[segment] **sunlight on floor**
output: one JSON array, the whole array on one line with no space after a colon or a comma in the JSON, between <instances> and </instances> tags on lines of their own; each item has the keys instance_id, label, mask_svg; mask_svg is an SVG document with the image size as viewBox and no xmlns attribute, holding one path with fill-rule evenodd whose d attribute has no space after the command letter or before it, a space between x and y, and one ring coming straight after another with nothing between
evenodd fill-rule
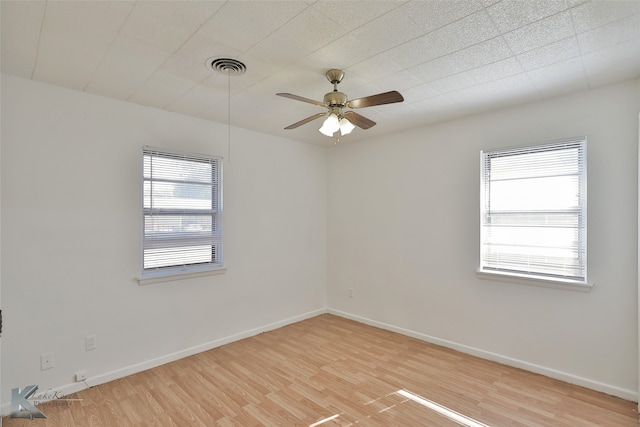
<instances>
[{"instance_id":1,"label":"sunlight on floor","mask_svg":"<svg viewBox=\"0 0 640 427\"><path fill-rule=\"evenodd\" d=\"M334 415L319 421L308 426L311 427L315 427L324 423L332 420L340 416L338 415L340 414L336 414Z\"/></svg>"},{"instance_id":2,"label":"sunlight on floor","mask_svg":"<svg viewBox=\"0 0 640 427\"><path fill-rule=\"evenodd\" d=\"M435 412L443 416L456 423L466 427L490 427L490 426L474 419L454 411L442 405L405 390L402 389L391 393L386 396L397 395L407 399L403 402L412 401L421 405L426 408ZM309 425L309 427L316 427L329 422L338 418L341 414L335 414ZM383 413L397 406L395 404L376 411L379 413ZM378 398L366 403L365 406L380 400L382 398Z\"/></svg>"},{"instance_id":3,"label":"sunlight on floor","mask_svg":"<svg viewBox=\"0 0 640 427\"><path fill-rule=\"evenodd\" d=\"M409 392L405 390L399 390L395 393L397 394L411 400L432 410L464 426L471 427L490 427L485 424L451 410L448 408Z\"/></svg>"}]
</instances>

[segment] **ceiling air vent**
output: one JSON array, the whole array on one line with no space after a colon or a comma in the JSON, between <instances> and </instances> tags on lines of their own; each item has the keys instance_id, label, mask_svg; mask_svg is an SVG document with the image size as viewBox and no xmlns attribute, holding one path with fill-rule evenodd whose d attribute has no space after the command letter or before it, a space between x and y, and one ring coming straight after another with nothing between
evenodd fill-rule
<instances>
[{"instance_id":1,"label":"ceiling air vent","mask_svg":"<svg viewBox=\"0 0 640 427\"><path fill-rule=\"evenodd\" d=\"M246 70L245 64L237 60L228 58L210 58L205 63L208 68L221 73L231 75L239 75L243 74Z\"/></svg>"}]
</instances>

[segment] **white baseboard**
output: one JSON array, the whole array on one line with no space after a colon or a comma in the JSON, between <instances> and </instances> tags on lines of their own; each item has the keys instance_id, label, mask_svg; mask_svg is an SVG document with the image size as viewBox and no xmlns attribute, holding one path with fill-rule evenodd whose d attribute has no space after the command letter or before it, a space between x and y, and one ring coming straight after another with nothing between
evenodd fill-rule
<instances>
[{"instance_id":1,"label":"white baseboard","mask_svg":"<svg viewBox=\"0 0 640 427\"><path fill-rule=\"evenodd\" d=\"M78 392L84 389L115 380L131 375L165 364L228 344L237 341L308 319L323 314L327 313L327 309L323 308L282 320L256 328L199 345L135 364L87 378L86 382L75 382L51 388L59 393L57 395L64 396ZM5 416L10 414L11 410L10 401L3 404L0 410L0 416Z\"/></svg>"},{"instance_id":2,"label":"white baseboard","mask_svg":"<svg viewBox=\"0 0 640 427\"><path fill-rule=\"evenodd\" d=\"M331 314L349 319L372 326L398 333L423 341L452 349L481 358L528 371L604 393L622 398L629 401L638 402L639 394L634 391L603 383L535 364L479 349L428 335L411 330L398 327L359 316L333 309L328 309L327 312Z\"/></svg>"}]
</instances>

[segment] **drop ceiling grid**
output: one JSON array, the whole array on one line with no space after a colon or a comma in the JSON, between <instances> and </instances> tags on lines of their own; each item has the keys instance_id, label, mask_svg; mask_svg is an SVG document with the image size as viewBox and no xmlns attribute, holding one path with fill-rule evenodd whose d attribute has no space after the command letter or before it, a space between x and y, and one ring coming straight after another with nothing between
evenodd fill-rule
<instances>
[{"instance_id":1,"label":"drop ceiling grid","mask_svg":"<svg viewBox=\"0 0 640 427\"><path fill-rule=\"evenodd\" d=\"M247 73L233 81L231 95L238 126L312 142L326 141L309 124L292 133L281 128L317 111L316 107L274 97L274 93L286 91L319 100L332 88L323 76L327 68L344 68L347 76L339 88L353 98L394 89L405 94L405 104L367 109L380 124L368 131L357 130L349 137L354 140L397 130L404 124L432 122L434 116L446 118L475 111L544 98L640 76L640 1L533 0L389 1L352 1L174 2L35 2L2 1L2 71L51 83L199 117L218 117L219 101L227 95L227 84L205 67L204 60L215 55L238 58L247 64Z\"/></svg>"}]
</instances>

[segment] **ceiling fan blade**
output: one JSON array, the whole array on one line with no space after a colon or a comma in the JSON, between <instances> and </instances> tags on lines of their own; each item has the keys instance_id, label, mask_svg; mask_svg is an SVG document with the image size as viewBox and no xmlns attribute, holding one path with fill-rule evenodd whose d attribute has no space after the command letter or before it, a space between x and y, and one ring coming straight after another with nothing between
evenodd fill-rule
<instances>
[{"instance_id":1,"label":"ceiling fan blade","mask_svg":"<svg viewBox=\"0 0 640 427\"><path fill-rule=\"evenodd\" d=\"M400 102L405 101L403 97L399 92L395 91L391 91L383 93L347 101L346 106L350 108L361 108L387 104Z\"/></svg>"},{"instance_id":2,"label":"ceiling fan blade","mask_svg":"<svg viewBox=\"0 0 640 427\"><path fill-rule=\"evenodd\" d=\"M289 93L277 93L276 95L296 100L309 103L318 106L325 107L325 104L314 100L296 95Z\"/></svg>"},{"instance_id":3,"label":"ceiling fan blade","mask_svg":"<svg viewBox=\"0 0 640 427\"><path fill-rule=\"evenodd\" d=\"M368 129L376 125L376 122L373 121L359 114L352 111L348 111L343 114L350 122L359 127L363 129Z\"/></svg>"},{"instance_id":4,"label":"ceiling fan blade","mask_svg":"<svg viewBox=\"0 0 640 427\"><path fill-rule=\"evenodd\" d=\"M316 119L326 115L328 113L324 112L321 112L323 113L318 113L290 125L284 128L285 129L293 129L312 121Z\"/></svg>"}]
</instances>

